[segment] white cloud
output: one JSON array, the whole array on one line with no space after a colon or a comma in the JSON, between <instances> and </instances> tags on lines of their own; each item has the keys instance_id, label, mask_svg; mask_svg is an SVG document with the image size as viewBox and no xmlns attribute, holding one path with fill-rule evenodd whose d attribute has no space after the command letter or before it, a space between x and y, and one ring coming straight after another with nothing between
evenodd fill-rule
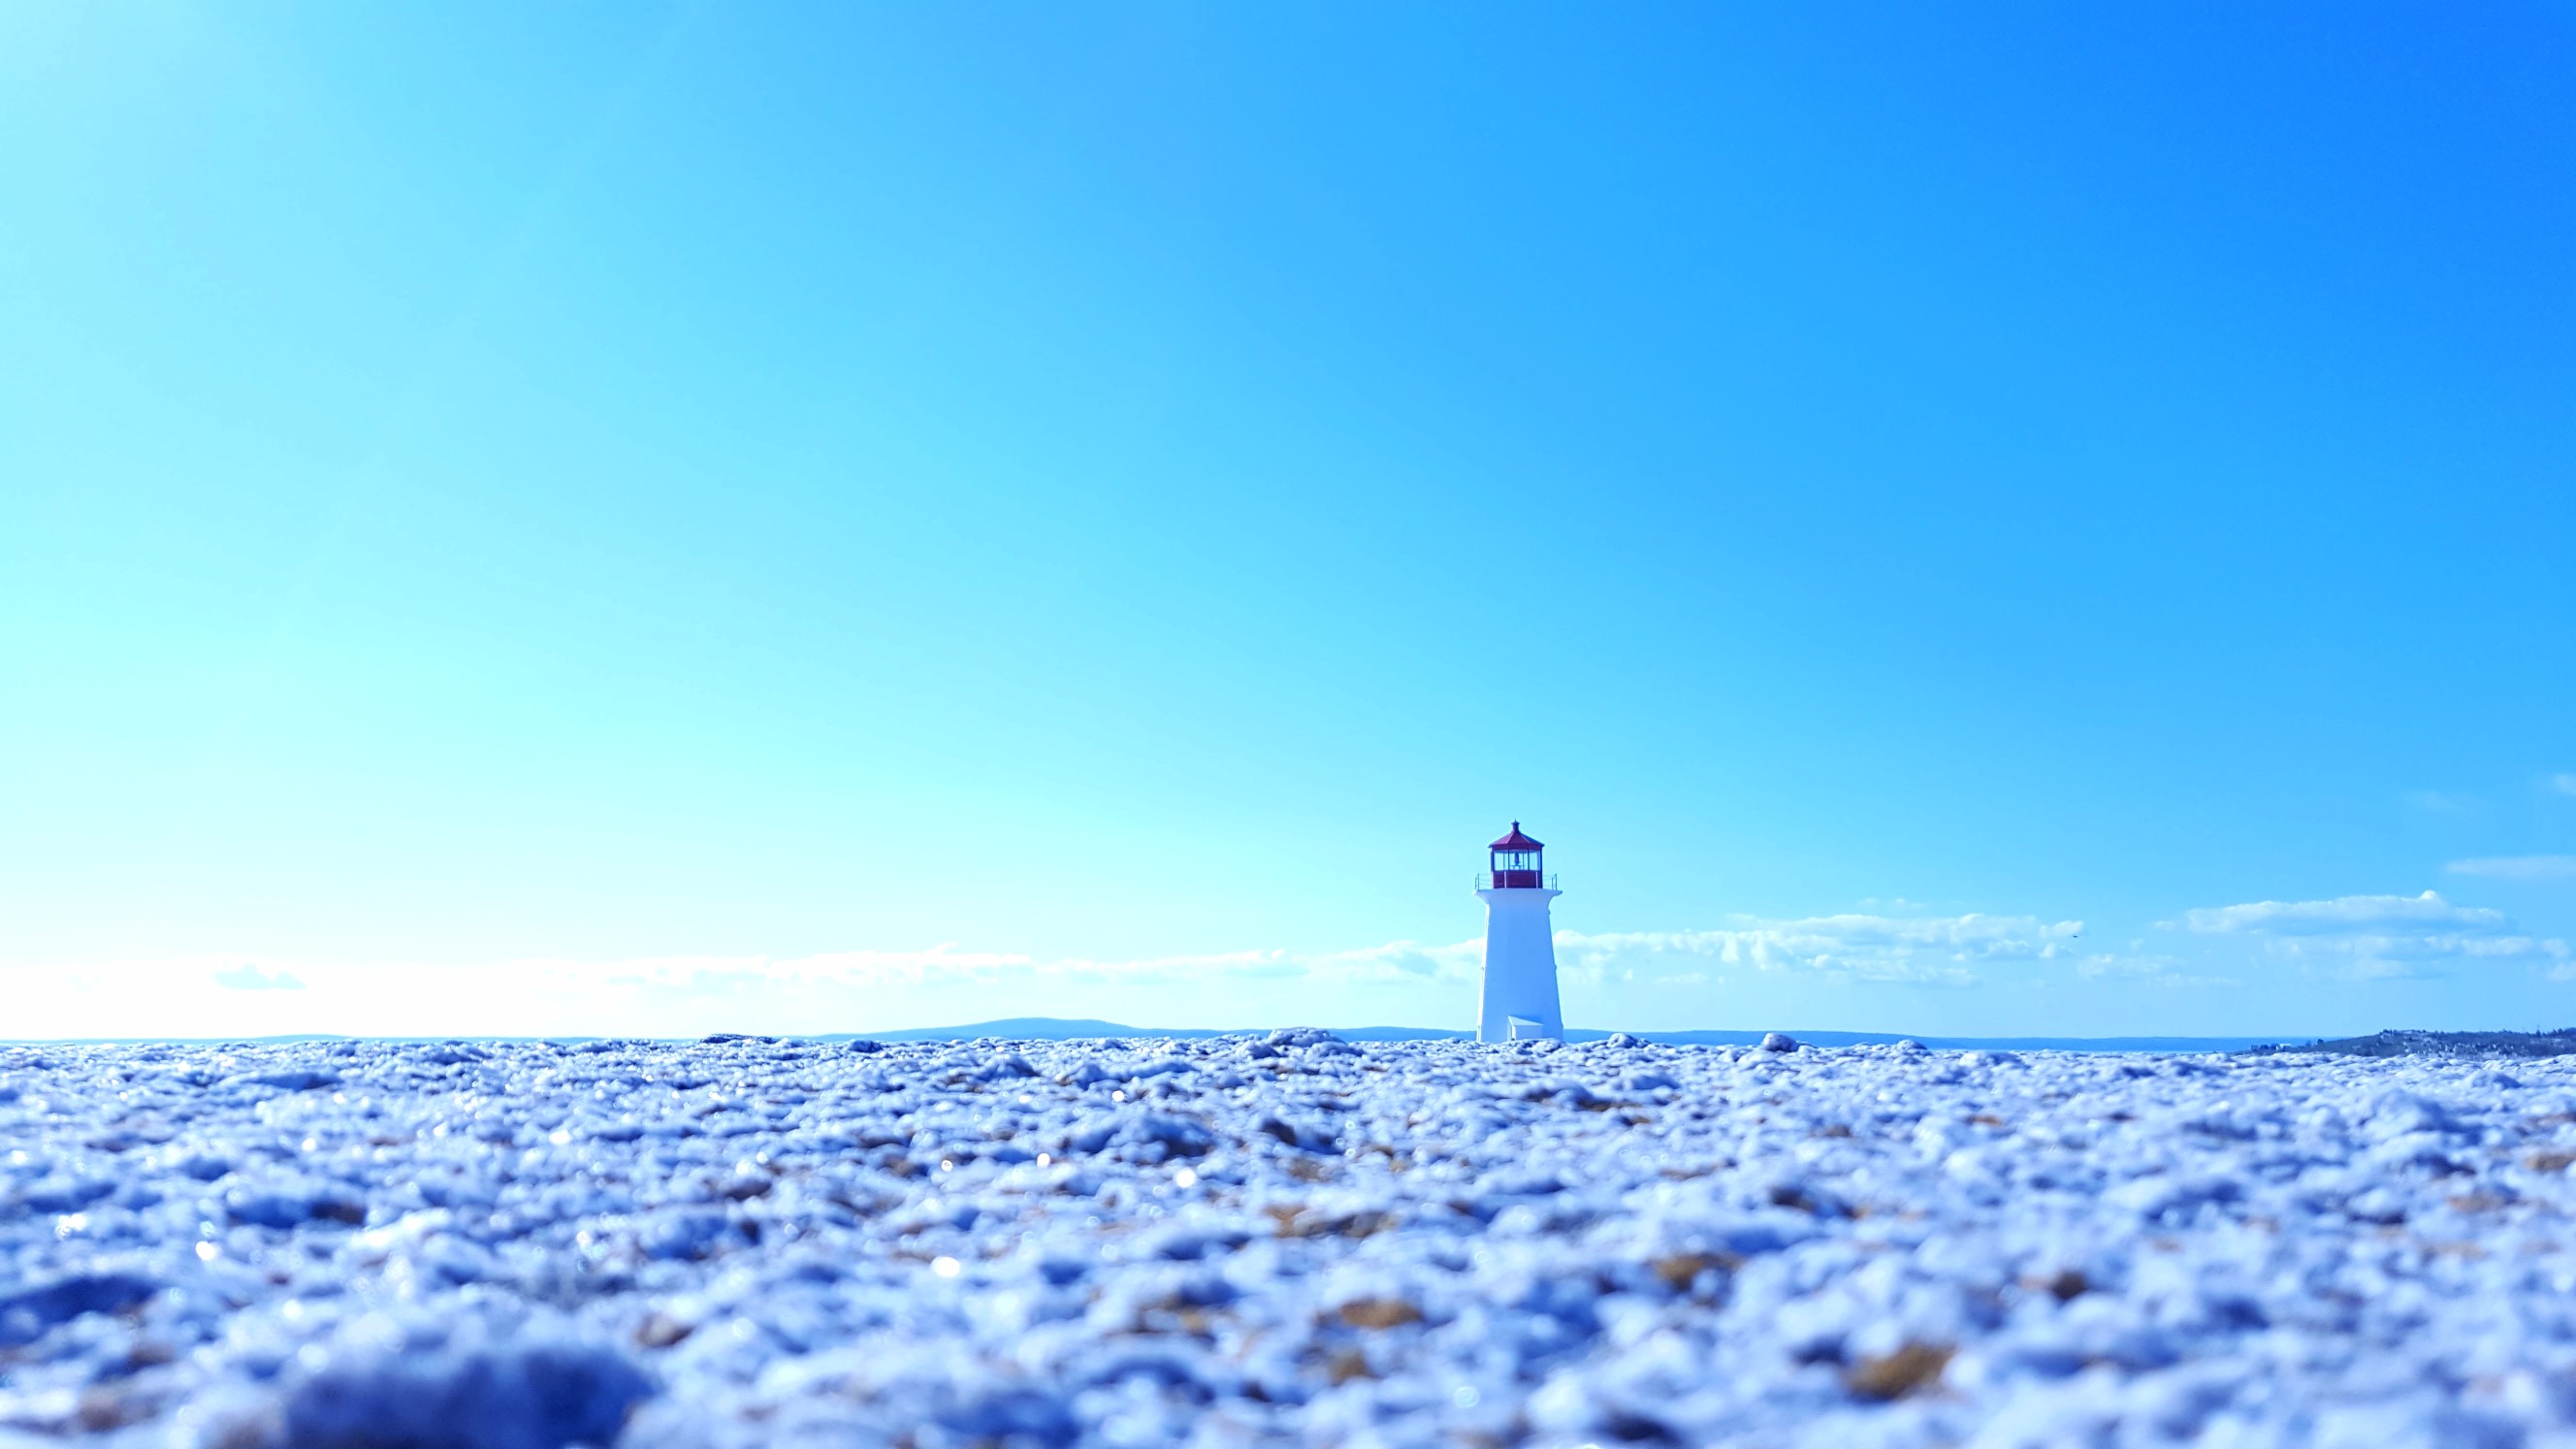
<instances>
[{"instance_id":1,"label":"white cloud","mask_svg":"<svg viewBox=\"0 0 2576 1449\"><path fill-rule=\"evenodd\" d=\"M2360 895L2300 902L2267 901L2188 911L2185 920L2190 930L2207 933L2248 933L2272 935L2319 935L2382 927L2450 927L2473 932L2492 932L2511 924L2502 913L2486 908L2454 906L2429 889L2418 896Z\"/></svg>"},{"instance_id":2,"label":"white cloud","mask_svg":"<svg viewBox=\"0 0 2576 1449\"><path fill-rule=\"evenodd\" d=\"M910 951L857 950L795 957L679 956L607 961L552 958L481 962L250 962L232 955L0 967L0 993L12 1006L3 1034L59 1036L258 1036L284 1033L690 1035L713 1030L792 1032L866 1031L1022 1016L1101 1017L1140 1025L1246 1027L1287 1022L1453 1024L1471 1017L1483 948L1481 935L1451 942L1399 941L1333 952L1266 950L1102 960L971 949L953 942ZM1663 933L1559 933L1558 955L1569 986L1613 980L1679 989L1719 984L1737 971L1811 973L1828 979L1965 985L1991 963L2069 957L2081 923L1979 915L1913 917L1854 914L1791 920L1739 917L1722 930Z\"/></svg>"},{"instance_id":3,"label":"white cloud","mask_svg":"<svg viewBox=\"0 0 2576 1449\"><path fill-rule=\"evenodd\" d=\"M2418 809L2437 814L2464 815L2477 813L2485 803L2477 797L2466 793L2434 790L2408 791L2404 797L2407 803Z\"/></svg>"},{"instance_id":4,"label":"white cloud","mask_svg":"<svg viewBox=\"0 0 2576 1449\"><path fill-rule=\"evenodd\" d=\"M579 973L599 970L608 984L688 992L727 992L749 985L868 988L1004 986L1014 982L1139 983L1217 978L1270 979L1310 977L1332 982L1472 979L1481 961L1481 939L1433 946L1409 940L1327 954L1264 950L1110 960L1079 958L1044 959L1024 954L964 950L954 942L909 952L851 951L792 958L746 956L649 958L597 969L570 962L531 963L535 969Z\"/></svg>"},{"instance_id":5,"label":"white cloud","mask_svg":"<svg viewBox=\"0 0 2576 1449\"><path fill-rule=\"evenodd\" d=\"M2262 940L2266 952L2340 976L2366 978L2438 975L2448 966L2483 961L2567 961L2570 951L2563 940L2530 937L2499 910L2452 905L2430 889L2417 896L2361 895L2302 902L2267 901L2192 910L2183 919L2189 930L2206 934L2241 934Z\"/></svg>"},{"instance_id":6,"label":"white cloud","mask_svg":"<svg viewBox=\"0 0 2576 1449\"><path fill-rule=\"evenodd\" d=\"M1097 983L1172 980L1313 978L1334 983L1472 979L1481 963L1481 939L1434 946L1408 940L1327 954L1261 950L1102 961L1084 958L1043 959L1021 954L964 951L952 942L919 952L849 952L776 960L765 958L686 958L636 963L638 979L665 986L743 978L799 985L857 986L998 984L1013 980L1038 979Z\"/></svg>"},{"instance_id":7,"label":"white cloud","mask_svg":"<svg viewBox=\"0 0 2576 1449\"><path fill-rule=\"evenodd\" d=\"M215 969L209 976L219 986L232 990L251 991L304 989L304 983L291 973L264 971L255 964L244 962L232 967Z\"/></svg>"},{"instance_id":8,"label":"white cloud","mask_svg":"<svg viewBox=\"0 0 2576 1449\"><path fill-rule=\"evenodd\" d=\"M951 942L916 951L848 951L798 957L682 956L600 961L555 958L473 963L297 961L290 970L253 964L231 955L0 967L0 996L12 1005L0 1036L200 1037L322 1032L398 1035L530 1034L687 1036L710 1030L817 1032L887 1029L1024 1016L1101 1017L1146 1026L1236 1026L1331 1017L1342 1025L1429 1019L1473 1006L1482 937L1443 945L1404 941L1320 954L1270 950L1105 960L972 950Z\"/></svg>"},{"instance_id":9,"label":"white cloud","mask_svg":"<svg viewBox=\"0 0 2576 1449\"><path fill-rule=\"evenodd\" d=\"M2076 965L2077 974L2088 979L2112 979L2166 987L2237 987L2242 983L2235 978L2197 973L2184 969L2186 964L2171 956L2156 954L2111 955L2097 954L2084 957Z\"/></svg>"},{"instance_id":10,"label":"white cloud","mask_svg":"<svg viewBox=\"0 0 2576 1449\"><path fill-rule=\"evenodd\" d=\"M1850 914L1782 921L1739 916L1731 929L1660 933L1557 933L1561 969L1598 976L1617 968L1647 979L1670 979L1710 962L1768 972L1801 971L1870 981L1962 985L1975 981L1978 967L1992 962L2056 958L2083 929L2080 921L2045 923L2034 917L2001 917L1973 914L1944 917L1902 917Z\"/></svg>"},{"instance_id":11,"label":"white cloud","mask_svg":"<svg viewBox=\"0 0 2576 1449\"><path fill-rule=\"evenodd\" d=\"M2081 923L1980 915L1909 917L1848 914L1791 920L1736 917L1730 929L1663 933L1556 933L1561 971L1580 979L1704 980L1710 964L1766 971L1802 970L1882 981L1966 983L1981 962L2057 958L2082 928ZM673 989L727 989L736 982L872 987L973 984L1000 987L1012 982L1125 983L1299 978L1317 986L1422 983L1473 984L1481 970L1483 942L1477 937L1441 945L1407 940L1335 952L1253 951L1106 961L965 951L952 943L917 952L851 952L792 959L684 958L632 963L618 979Z\"/></svg>"},{"instance_id":12,"label":"white cloud","mask_svg":"<svg viewBox=\"0 0 2576 1449\"><path fill-rule=\"evenodd\" d=\"M2450 873L2519 881L2549 880L2576 877L2576 855L2534 855L2528 856L2465 859L2448 863L2445 868Z\"/></svg>"},{"instance_id":13,"label":"white cloud","mask_svg":"<svg viewBox=\"0 0 2576 1449\"><path fill-rule=\"evenodd\" d=\"M1428 946L1408 941L1308 958L1304 969L1325 980L1344 982L1382 982L1416 979L1460 983L1476 981L1482 969L1483 939L1475 938L1440 946Z\"/></svg>"}]
</instances>

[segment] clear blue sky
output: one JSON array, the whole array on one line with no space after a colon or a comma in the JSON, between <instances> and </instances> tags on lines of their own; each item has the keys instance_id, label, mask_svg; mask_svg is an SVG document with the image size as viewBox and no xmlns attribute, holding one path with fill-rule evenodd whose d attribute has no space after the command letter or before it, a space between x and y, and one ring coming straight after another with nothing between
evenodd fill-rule
<instances>
[{"instance_id":1,"label":"clear blue sky","mask_svg":"<svg viewBox=\"0 0 2576 1449\"><path fill-rule=\"evenodd\" d=\"M1048 1011L1176 1025L1467 1019L1481 844L1517 818L1552 845L1570 1018L1585 1025L2246 1033L2575 1022L2576 608L2576 12L2563 5L1513 7L15 5L0 9L0 940L21 1029L853 1030Z\"/></svg>"}]
</instances>

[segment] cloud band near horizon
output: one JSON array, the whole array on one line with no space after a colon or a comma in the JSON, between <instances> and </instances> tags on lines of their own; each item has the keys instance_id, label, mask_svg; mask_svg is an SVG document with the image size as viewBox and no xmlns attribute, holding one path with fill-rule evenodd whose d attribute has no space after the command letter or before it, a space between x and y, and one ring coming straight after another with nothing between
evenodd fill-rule
<instances>
[{"instance_id":1,"label":"cloud band near horizon","mask_svg":"<svg viewBox=\"0 0 2576 1449\"><path fill-rule=\"evenodd\" d=\"M1240 982L1246 1011L1299 1003L1312 1015L1317 988L1334 989L1359 1017L1381 1009L1394 1025L1473 989L1481 964L1481 936L1443 944L1404 940L1340 951L1252 950L1117 960L1050 958L943 943L915 951L856 950L799 957L681 956L606 962L548 959L459 964L271 962L233 956L16 968L17 1017L34 1036L259 1034L297 1030L448 1034L683 1034L694 1029L780 1029L747 1018L876 1017L833 1029L885 1029L981 1019L969 1006L1002 1000L1058 1006L1102 996L1149 1011L1160 987L1219 978ZM1798 974L1860 984L1958 989L1985 983L2001 968L2066 969L2073 978L2175 987L2233 986L2236 980L2134 942L2127 951L2081 951L2082 921L1973 913L1950 915L1843 914L1782 919L1741 916L1711 930L1556 933L1560 970L1571 991L1642 986L1689 992L1761 975ZM2454 905L2429 890L2419 895L2253 902L2184 912L2177 924L2188 940L2246 939L2260 958L2313 974L2350 979L2418 977L2522 963L2559 980L2576 978L2566 941L2529 935L2498 910Z\"/></svg>"}]
</instances>

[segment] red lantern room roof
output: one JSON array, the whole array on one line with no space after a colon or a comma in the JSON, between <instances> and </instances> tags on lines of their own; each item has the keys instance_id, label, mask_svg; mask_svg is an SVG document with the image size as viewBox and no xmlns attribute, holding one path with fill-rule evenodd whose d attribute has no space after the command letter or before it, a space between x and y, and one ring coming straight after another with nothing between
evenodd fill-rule
<instances>
[{"instance_id":1,"label":"red lantern room roof","mask_svg":"<svg viewBox=\"0 0 2576 1449\"><path fill-rule=\"evenodd\" d=\"M1523 834L1518 821L1513 821L1510 833L1489 845L1489 851L1531 851L1543 849L1542 843Z\"/></svg>"}]
</instances>

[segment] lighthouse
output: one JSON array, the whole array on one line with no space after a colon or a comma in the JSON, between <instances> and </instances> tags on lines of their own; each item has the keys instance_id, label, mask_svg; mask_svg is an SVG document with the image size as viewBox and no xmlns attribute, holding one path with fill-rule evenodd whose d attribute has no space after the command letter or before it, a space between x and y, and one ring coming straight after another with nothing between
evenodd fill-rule
<instances>
[{"instance_id":1,"label":"lighthouse","mask_svg":"<svg viewBox=\"0 0 2576 1449\"><path fill-rule=\"evenodd\" d=\"M1476 894L1487 904L1488 927L1477 1036L1484 1043L1536 1037L1563 1039L1563 1030L1553 949L1550 901L1559 894L1543 871L1542 843L1524 834L1515 820L1509 833L1490 844L1490 872L1479 878Z\"/></svg>"}]
</instances>

